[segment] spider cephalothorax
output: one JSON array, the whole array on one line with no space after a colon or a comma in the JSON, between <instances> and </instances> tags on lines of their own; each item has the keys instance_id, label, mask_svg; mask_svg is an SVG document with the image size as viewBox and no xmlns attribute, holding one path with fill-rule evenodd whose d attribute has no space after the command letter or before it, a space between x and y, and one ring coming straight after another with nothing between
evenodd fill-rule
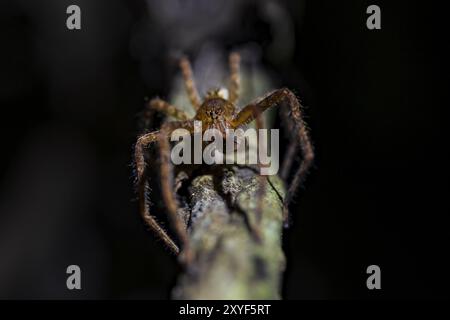
<instances>
[{"instance_id":1,"label":"spider cephalothorax","mask_svg":"<svg viewBox=\"0 0 450 320\"><path fill-rule=\"evenodd\" d=\"M225 129L231 129L232 127L233 120L236 114L235 110L235 106L229 101L218 95L207 95L207 96L195 115L194 119L202 122L202 130L204 131L208 129L217 129L224 135L226 134Z\"/></svg>"},{"instance_id":2,"label":"spider cephalothorax","mask_svg":"<svg viewBox=\"0 0 450 320\"><path fill-rule=\"evenodd\" d=\"M196 112L195 116L190 119L185 112L163 100L157 98L150 101L147 107L164 113L178 120L164 123L160 130L142 135L138 138L135 148L135 160L141 215L146 222L174 253L179 253L178 246L150 214L146 197L147 182L144 174L146 166L144 156L144 148L155 142L159 142L161 157L161 180L163 199L167 207L170 220L184 251L185 262L190 260L189 242L185 225L177 214L178 204L172 183L173 177L170 160L170 149L169 136L172 131L182 128L194 133L194 121L201 121L203 131L209 129L217 129L226 136L226 129L237 129L255 120L257 129L262 129L261 114L270 107L277 106L285 102L290 108L282 114L284 119L292 119L286 124L293 142L291 143L283 163L281 176L286 182L295 153L300 148L303 157L291 180L284 200L285 214L285 222L287 218L287 208L296 190L303 180L313 160L314 154L307 130L302 118L301 107L297 98L290 90L285 88L272 91L260 99L241 108L236 106L239 95L240 86L239 69L240 59L238 54L234 53L230 55L230 64L231 74L228 92L217 89L210 90L202 102L194 82L189 61L185 58L181 59L180 64L188 96L191 103Z\"/></svg>"}]
</instances>

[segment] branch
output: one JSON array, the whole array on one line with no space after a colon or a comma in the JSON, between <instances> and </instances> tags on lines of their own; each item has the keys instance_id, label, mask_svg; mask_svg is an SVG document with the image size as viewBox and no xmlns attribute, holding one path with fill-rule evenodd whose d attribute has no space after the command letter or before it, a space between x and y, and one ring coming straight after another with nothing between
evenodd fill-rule
<instances>
[{"instance_id":1,"label":"branch","mask_svg":"<svg viewBox=\"0 0 450 320\"><path fill-rule=\"evenodd\" d=\"M220 167L213 173L198 175L188 183L187 193L189 198L184 205L190 208L190 223L188 228L191 244L195 257L194 261L185 272L180 275L172 294L173 299L279 299L282 276L285 266L285 258L281 248L282 226L282 197L284 197L284 189L282 181L276 176L269 176L266 185L260 229L263 241L258 242L250 228L256 225L255 215L259 200L257 195L261 180L253 169L231 165L230 167Z\"/></svg>"}]
</instances>

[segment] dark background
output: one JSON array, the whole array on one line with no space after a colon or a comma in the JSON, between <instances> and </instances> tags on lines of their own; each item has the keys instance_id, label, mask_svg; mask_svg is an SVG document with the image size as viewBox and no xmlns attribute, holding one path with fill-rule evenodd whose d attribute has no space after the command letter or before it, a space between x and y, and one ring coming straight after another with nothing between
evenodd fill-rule
<instances>
[{"instance_id":1,"label":"dark background","mask_svg":"<svg viewBox=\"0 0 450 320\"><path fill-rule=\"evenodd\" d=\"M413 4L408 1L383 2L349 1L277 1L276 7L269 1L175 1L145 3L137 0L67 0L6 1L0 3L0 107L1 164L0 169L0 298L168 298L177 274L176 261L146 229L139 217L133 186L131 159L132 146L137 134L137 116L147 95L167 97L176 68L172 58L174 52L183 52L195 57L204 42L213 42L226 52L249 42L260 49L260 65L272 74L275 83L292 88L303 99L317 154L316 165L292 209L295 224L285 235L285 249L288 260L283 296L288 299L448 297L448 201L448 154L444 126L447 122L439 97L448 90L445 82L434 81L443 72L441 46L448 40L438 35L446 21L434 15L443 9L435 4ZM82 31L68 31L65 25L66 7L71 4L80 5L82 12ZM82 291L66 290L66 266L77 263L82 269ZM372 264L380 265L382 274L382 290L369 292L366 287L366 267ZM382 29L373 31L366 29L366 7L377 3L382 9Z\"/></svg>"}]
</instances>

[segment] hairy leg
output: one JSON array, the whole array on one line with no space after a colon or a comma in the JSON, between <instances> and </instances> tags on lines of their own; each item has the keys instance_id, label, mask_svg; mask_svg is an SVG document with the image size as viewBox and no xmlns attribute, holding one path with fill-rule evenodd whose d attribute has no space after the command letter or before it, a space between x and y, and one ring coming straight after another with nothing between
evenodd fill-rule
<instances>
[{"instance_id":1,"label":"hairy leg","mask_svg":"<svg viewBox=\"0 0 450 320\"><path fill-rule=\"evenodd\" d=\"M174 180L170 157L170 148L169 137L172 131L179 128L183 128L193 132L193 121L178 121L176 122L169 122L164 124L161 130L161 133L158 138L159 142L161 157L161 179L163 199L167 207L168 213L173 227L181 243L182 251L181 262L185 265L189 264L193 259L189 244L188 234L183 221L178 215L178 204L174 189Z\"/></svg>"},{"instance_id":2,"label":"hairy leg","mask_svg":"<svg viewBox=\"0 0 450 320\"><path fill-rule=\"evenodd\" d=\"M170 116L178 120L183 120L181 121L187 120L189 119L188 115L183 111L163 100L159 98L155 98L151 100L150 100L146 106L151 109L161 112L168 116Z\"/></svg>"},{"instance_id":3,"label":"hairy leg","mask_svg":"<svg viewBox=\"0 0 450 320\"><path fill-rule=\"evenodd\" d=\"M298 149L298 145L294 141L290 141L288 148L286 152L282 163L280 175L284 182L285 180L286 182L289 176L290 170L295 159L296 154Z\"/></svg>"},{"instance_id":4,"label":"hairy leg","mask_svg":"<svg viewBox=\"0 0 450 320\"><path fill-rule=\"evenodd\" d=\"M239 98L240 84L240 55L237 53L231 53L229 57L229 64L231 73L230 73L229 96L229 101L234 104L236 104Z\"/></svg>"},{"instance_id":5,"label":"hairy leg","mask_svg":"<svg viewBox=\"0 0 450 320\"><path fill-rule=\"evenodd\" d=\"M195 110L198 110L201 104L199 94L197 90L193 76L192 69L189 61L186 57L182 57L180 61L180 66L182 73L185 85L186 90L190 101Z\"/></svg>"},{"instance_id":6,"label":"hairy leg","mask_svg":"<svg viewBox=\"0 0 450 320\"><path fill-rule=\"evenodd\" d=\"M138 138L135 148L135 161L137 173L137 184L139 200L140 212L143 219L153 232L157 234L157 235L173 253L178 254L180 249L178 247L166 232L157 222L150 212L146 197L147 182L144 175L146 169L144 155L144 148L150 144L156 142L159 132L153 132L144 135Z\"/></svg>"},{"instance_id":7,"label":"hairy leg","mask_svg":"<svg viewBox=\"0 0 450 320\"><path fill-rule=\"evenodd\" d=\"M269 108L278 105L283 102L287 102L291 111L291 116L294 122L296 135L295 138L302 152L303 157L302 161L296 171L288 189L284 202L285 209L284 212L284 220L286 224L289 218L287 208L293 197L298 187L304 180L308 171L312 164L314 157L314 153L307 129L303 120L299 101L295 95L288 89L285 88L274 91L258 102L251 103L243 108L237 115L232 124L235 128L249 123L257 117L257 111L262 113Z\"/></svg>"},{"instance_id":8,"label":"hairy leg","mask_svg":"<svg viewBox=\"0 0 450 320\"><path fill-rule=\"evenodd\" d=\"M290 142L288 146L288 150L286 152L281 166L281 170L280 175L283 180L287 181L293 163L296 157L295 157L298 150L298 144L290 138ZM295 130L295 126L291 118L290 113L290 108L281 108L279 113L280 113L282 123L286 126L286 136L290 137L292 132Z\"/></svg>"}]
</instances>

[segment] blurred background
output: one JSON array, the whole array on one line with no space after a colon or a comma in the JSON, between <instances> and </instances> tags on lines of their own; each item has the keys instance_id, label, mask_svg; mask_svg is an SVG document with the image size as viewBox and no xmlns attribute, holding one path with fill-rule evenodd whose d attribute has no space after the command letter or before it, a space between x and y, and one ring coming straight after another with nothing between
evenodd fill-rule
<instances>
[{"instance_id":1,"label":"blurred background","mask_svg":"<svg viewBox=\"0 0 450 320\"><path fill-rule=\"evenodd\" d=\"M175 282L178 270L175 260L145 227L139 216L133 185L132 146L139 131L138 117L146 97L169 98L179 76L176 60L182 52L191 56L201 92L223 81L227 54L233 49L242 53L245 71L256 95L261 88L289 87L302 98L317 154L316 165L291 210L294 226L285 233L284 246L288 261L283 290L285 299L312 299L448 297L448 212L448 157L443 129L446 120L437 97L444 92L443 85L431 81L441 70L438 47L432 36L446 20L433 19L433 6L414 5L410 2L381 3L382 30L371 31L366 28L368 2L242 0L154 0L5 0L0 3L0 142L0 298L117 299L167 299ZM72 264L80 265L82 272L82 291L66 289L66 267ZM366 267L372 264L380 265L382 290L370 291L366 289ZM81 30L71 31L66 28L66 9L71 3L81 7ZM164 207L155 199L155 207Z\"/></svg>"}]
</instances>

